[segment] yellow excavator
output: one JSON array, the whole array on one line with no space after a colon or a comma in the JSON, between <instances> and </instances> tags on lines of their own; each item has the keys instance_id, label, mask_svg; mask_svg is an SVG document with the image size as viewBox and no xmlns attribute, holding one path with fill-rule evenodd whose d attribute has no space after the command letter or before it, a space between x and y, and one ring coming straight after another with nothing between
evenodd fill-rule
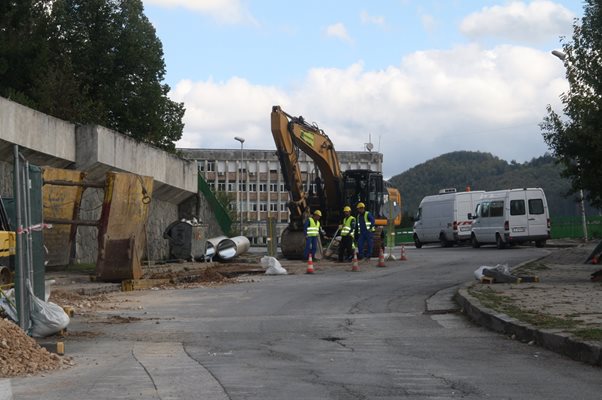
<instances>
[{"instance_id":1,"label":"yellow excavator","mask_svg":"<svg viewBox=\"0 0 602 400\"><path fill-rule=\"evenodd\" d=\"M357 202L363 202L375 218L377 227L375 234L374 256L378 254L382 241L383 226L387 225L392 203L397 211L401 208L401 197L398 190L385 182L381 172L364 169L341 171L340 164L332 140L316 125L309 124L301 117L294 117L283 111L280 106L273 106L271 114L271 129L281 167L285 185L290 195L288 206L290 213L289 226L283 231L281 239L281 249L284 256L289 259L302 258L305 242L303 227L311 211L318 209L322 211L321 224L328 236L334 236L342 218L344 205L348 205L355 209ZM314 182L315 190L305 190L299 163L299 151L303 152L313 160L320 173ZM395 213L394 225L399 225L401 221L400 213Z\"/></svg>"}]
</instances>

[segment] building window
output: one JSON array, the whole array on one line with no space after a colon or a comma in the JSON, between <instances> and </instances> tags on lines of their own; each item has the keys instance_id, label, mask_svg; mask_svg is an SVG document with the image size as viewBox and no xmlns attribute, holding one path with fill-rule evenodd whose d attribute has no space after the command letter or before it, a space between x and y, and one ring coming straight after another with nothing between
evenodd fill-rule
<instances>
[{"instance_id":1,"label":"building window","mask_svg":"<svg viewBox=\"0 0 602 400\"><path fill-rule=\"evenodd\" d=\"M208 184L209 188L213 191L215 191L215 183L213 182L208 182Z\"/></svg>"},{"instance_id":2,"label":"building window","mask_svg":"<svg viewBox=\"0 0 602 400\"><path fill-rule=\"evenodd\" d=\"M207 171L210 172L215 172L215 168L216 162L212 160L213 161L207 161Z\"/></svg>"},{"instance_id":3,"label":"building window","mask_svg":"<svg viewBox=\"0 0 602 400\"><path fill-rule=\"evenodd\" d=\"M267 203L260 203L260 211L267 211Z\"/></svg>"},{"instance_id":4,"label":"building window","mask_svg":"<svg viewBox=\"0 0 602 400\"><path fill-rule=\"evenodd\" d=\"M280 206L280 211L288 211L287 207L285 203L281 203Z\"/></svg>"},{"instance_id":5,"label":"building window","mask_svg":"<svg viewBox=\"0 0 602 400\"><path fill-rule=\"evenodd\" d=\"M218 184L218 189L216 190L221 191L225 192L226 190L226 185L225 181L219 181Z\"/></svg>"},{"instance_id":6,"label":"building window","mask_svg":"<svg viewBox=\"0 0 602 400\"><path fill-rule=\"evenodd\" d=\"M252 203L251 206L251 211L256 212L257 210L257 205L256 203Z\"/></svg>"},{"instance_id":7,"label":"building window","mask_svg":"<svg viewBox=\"0 0 602 400\"><path fill-rule=\"evenodd\" d=\"M249 192L256 192L257 190L257 185L254 183L250 183L249 186Z\"/></svg>"},{"instance_id":8,"label":"building window","mask_svg":"<svg viewBox=\"0 0 602 400\"><path fill-rule=\"evenodd\" d=\"M197 160L198 171L203 172L205 171L205 161L203 160Z\"/></svg>"},{"instance_id":9,"label":"building window","mask_svg":"<svg viewBox=\"0 0 602 400\"><path fill-rule=\"evenodd\" d=\"M239 183L239 191L246 191L246 183Z\"/></svg>"},{"instance_id":10,"label":"building window","mask_svg":"<svg viewBox=\"0 0 602 400\"><path fill-rule=\"evenodd\" d=\"M270 211L277 212L278 210L278 204L276 203L270 203Z\"/></svg>"},{"instance_id":11,"label":"building window","mask_svg":"<svg viewBox=\"0 0 602 400\"><path fill-rule=\"evenodd\" d=\"M232 192L236 191L236 184L234 183L228 183L228 192Z\"/></svg>"},{"instance_id":12,"label":"building window","mask_svg":"<svg viewBox=\"0 0 602 400\"><path fill-rule=\"evenodd\" d=\"M267 184L260 184L259 187L259 191L262 192L266 192L267 190Z\"/></svg>"},{"instance_id":13,"label":"building window","mask_svg":"<svg viewBox=\"0 0 602 400\"><path fill-rule=\"evenodd\" d=\"M282 184L280 186L280 192L285 192L285 186L286 185Z\"/></svg>"}]
</instances>

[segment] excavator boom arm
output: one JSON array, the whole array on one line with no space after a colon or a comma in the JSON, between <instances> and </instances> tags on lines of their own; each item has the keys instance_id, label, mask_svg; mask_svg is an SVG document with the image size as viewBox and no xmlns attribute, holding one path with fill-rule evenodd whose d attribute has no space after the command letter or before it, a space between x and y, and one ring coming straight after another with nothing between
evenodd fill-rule
<instances>
[{"instance_id":1,"label":"excavator boom arm","mask_svg":"<svg viewBox=\"0 0 602 400\"><path fill-rule=\"evenodd\" d=\"M307 124L302 117L294 117L287 114L278 106L274 106L271 115L271 127L279 158L285 180L293 197L289 207L291 211L291 222L302 217L304 212L309 212L307 195L303 189L303 184L296 151L296 146L311 158L319 169L324 187L326 201L324 206L338 213L342 195L342 175L337 155L332 142L326 134L316 126Z\"/></svg>"}]
</instances>

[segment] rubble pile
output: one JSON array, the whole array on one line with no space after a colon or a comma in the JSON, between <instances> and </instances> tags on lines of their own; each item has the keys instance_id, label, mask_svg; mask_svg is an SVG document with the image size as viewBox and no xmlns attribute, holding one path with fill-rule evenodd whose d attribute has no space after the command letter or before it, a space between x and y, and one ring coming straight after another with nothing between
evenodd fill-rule
<instances>
[{"instance_id":1,"label":"rubble pile","mask_svg":"<svg viewBox=\"0 0 602 400\"><path fill-rule=\"evenodd\" d=\"M43 348L32 338L26 335L25 332L12 322L5 319L0 319L0 377L10 377L34 374L41 372L53 370L67 367L73 364L71 360L50 352Z\"/></svg>"},{"instance_id":2,"label":"rubble pile","mask_svg":"<svg viewBox=\"0 0 602 400\"><path fill-rule=\"evenodd\" d=\"M104 294L96 295L92 296L88 295L82 295L77 293L59 289L53 289L48 300L63 307L70 306L77 310L77 313L81 315L92 313L97 310L106 309L106 304L108 301L108 297Z\"/></svg>"}]
</instances>

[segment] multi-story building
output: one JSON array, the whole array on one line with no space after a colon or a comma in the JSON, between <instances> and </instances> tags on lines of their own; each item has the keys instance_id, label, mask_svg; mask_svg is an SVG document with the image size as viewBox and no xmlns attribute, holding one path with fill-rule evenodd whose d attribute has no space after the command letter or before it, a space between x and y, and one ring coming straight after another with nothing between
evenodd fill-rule
<instances>
[{"instance_id":1,"label":"multi-story building","mask_svg":"<svg viewBox=\"0 0 602 400\"><path fill-rule=\"evenodd\" d=\"M276 235L279 239L281 231L287 226L289 218L288 208L289 194L285 187L279 161L275 150L178 149L185 158L196 161L201 175L215 192L231 193L235 199L234 204L229 205L242 217L243 225L242 232L255 244L265 244L267 239L267 218L271 217L277 221ZM337 151L341 170L356 169L369 169L382 172L383 153L364 151L366 152ZM305 153L299 152L299 166L307 190L319 173L312 160Z\"/></svg>"}]
</instances>

